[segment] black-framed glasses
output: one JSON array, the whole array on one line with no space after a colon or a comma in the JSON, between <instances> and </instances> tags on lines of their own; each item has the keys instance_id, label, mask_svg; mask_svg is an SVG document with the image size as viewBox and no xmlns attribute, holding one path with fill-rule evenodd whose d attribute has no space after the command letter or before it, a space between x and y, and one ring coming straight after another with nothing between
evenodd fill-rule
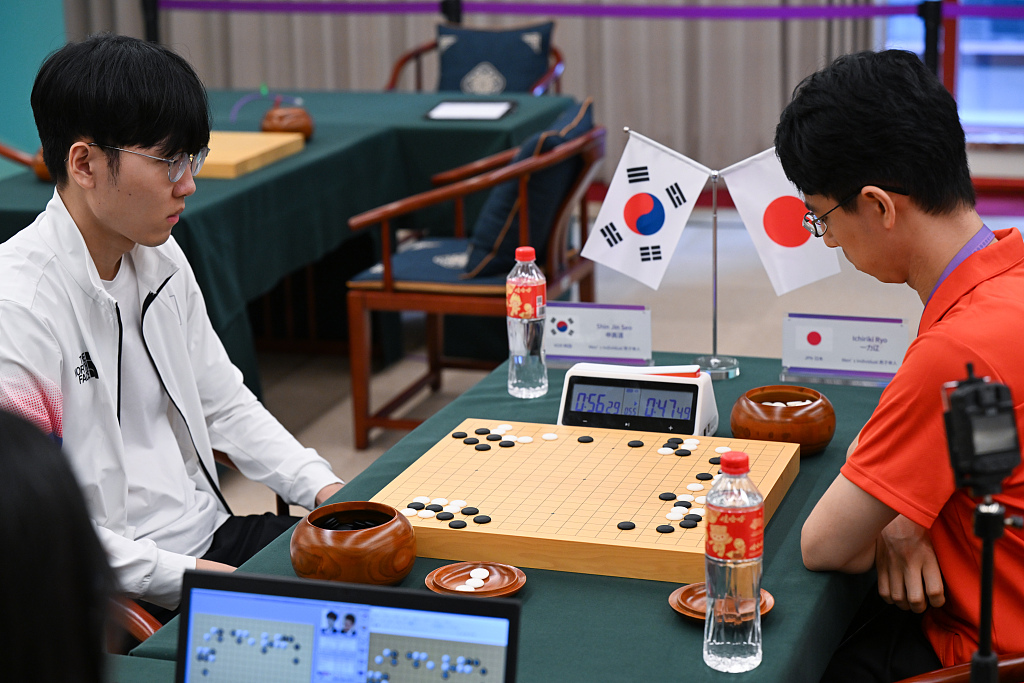
<instances>
[{"instance_id":1,"label":"black-framed glasses","mask_svg":"<svg viewBox=\"0 0 1024 683\"><path fill-rule=\"evenodd\" d=\"M820 217L816 216L812 211L808 211L803 217L802 226L809 232L816 237L823 237L827 230L827 225L824 220L827 216L859 195L866 185L863 185L854 192ZM883 185L871 184L885 191L903 195L908 194L905 190Z\"/></svg>"},{"instance_id":2,"label":"black-framed glasses","mask_svg":"<svg viewBox=\"0 0 1024 683\"><path fill-rule=\"evenodd\" d=\"M175 183L183 176L185 169L190 167L192 176L196 176L200 171L210 150L208 147L204 147L197 153L193 155L181 152L170 158L163 158L123 148L95 143L88 143L89 146L95 146L129 153L168 163L168 178L170 182Z\"/></svg>"}]
</instances>

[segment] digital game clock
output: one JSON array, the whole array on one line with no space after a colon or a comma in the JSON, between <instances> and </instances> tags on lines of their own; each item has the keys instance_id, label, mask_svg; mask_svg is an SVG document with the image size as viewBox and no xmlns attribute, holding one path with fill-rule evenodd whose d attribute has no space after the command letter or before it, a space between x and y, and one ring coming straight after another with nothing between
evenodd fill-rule
<instances>
[{"instance_id":1,"label":"digital game clock","mask_svg":"<svg viewBox=\"0 0 1024 683\"><path fill-rule=\"evenodd\" d=\"M566 372L558 420L560 425L675 433L701 436L714 434L718 425L718 414L710 376L695 366L632 367L579 362Z\"/></svg>"}]
</instances>

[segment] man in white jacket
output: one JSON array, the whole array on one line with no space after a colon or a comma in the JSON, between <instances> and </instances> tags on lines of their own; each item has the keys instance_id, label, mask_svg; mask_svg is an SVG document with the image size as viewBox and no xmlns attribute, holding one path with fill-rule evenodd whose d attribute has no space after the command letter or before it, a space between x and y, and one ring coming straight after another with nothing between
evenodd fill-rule
<instances>
[{"instance_id":1,"label":"man in white jacket","mask_svg":"<svg viewBox=\"0 0 1024 683\"><path fill-rule=\"evenodd\" d=\"M168 49L131 38L105 35L63 47L43 63L32 91L32 105L47 166L57 186L52 199L33 224L0 246L0 408L22 415L60 443L85 494L91 516L125 593L164 608L177 607L184 569L231 570L293 524L295 518L267 516L234 517L220 492L213 450L223 451L243 474L270 487L290 503L310 507L323 503L344 484L316 452L302 447L247 390L212 327L191 268L171 235L207 153L210 125L205 90L190 65Z\"/></svg>"}]
</instances>

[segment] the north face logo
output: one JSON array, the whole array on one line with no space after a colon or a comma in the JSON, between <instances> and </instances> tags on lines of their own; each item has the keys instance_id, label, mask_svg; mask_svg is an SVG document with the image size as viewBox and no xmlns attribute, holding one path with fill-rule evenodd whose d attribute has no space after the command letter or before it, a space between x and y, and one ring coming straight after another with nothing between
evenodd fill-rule
<instances>
[{"instance_id":1,"label":"the north face logo","mask_svg":"<svg viewBox=\"0 0 1024 683\"><path fill-rule=\"evenodd\" d=\"M95 365L91 360L88 352L84 352L80 355L81 365L76 368L75 372L80 384L85 382L92 378L98 378L98 373Z\"/></svg>"}]
</instances>

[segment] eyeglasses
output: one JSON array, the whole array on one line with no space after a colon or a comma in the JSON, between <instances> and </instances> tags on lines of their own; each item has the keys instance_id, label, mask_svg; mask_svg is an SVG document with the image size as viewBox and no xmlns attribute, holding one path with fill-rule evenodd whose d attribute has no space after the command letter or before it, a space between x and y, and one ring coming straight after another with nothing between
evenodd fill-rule
<instances>
[{"instance_id":1,"label":"eyeglasses","mask_svg":"<svg viewBox=\"0 0 1024 683\"><path fill-rule=\"evenodd\" d=\"M193 155L181 152L170 158L162 158L127 149L95 143L88 143L89 146L95 146L112 149L137 155L168 163L168 180L173 183L178 182L183 175L186 168L190 167L192 176L196 176L200 171L210 150L208 147L204 147L197 153Z\"/></svg>"},{"instance_id":2,"label":"eyeglasses","mask_svg":"<svg viewBox=\"0 0 1024 683\"><path fill-rule=\"evenodd\" d=\"M803 217L802 226L809 232L816 237L823 237L827 230L827 225L824 220L827 216L859 195L866 185L859 188L852 194L840 202L834 207L820 217L816 216L812 211L808 211ZM908 194L904 189L881 185L874 185L880 189L902 195Z\"/></svg>"}]
</instances>

